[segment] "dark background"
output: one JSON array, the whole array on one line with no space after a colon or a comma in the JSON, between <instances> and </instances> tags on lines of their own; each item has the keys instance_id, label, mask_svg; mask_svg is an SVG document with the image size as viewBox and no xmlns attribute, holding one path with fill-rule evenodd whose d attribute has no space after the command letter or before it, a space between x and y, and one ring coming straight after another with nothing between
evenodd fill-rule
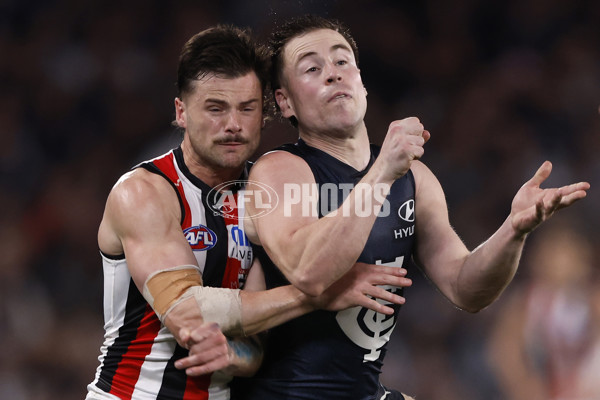
<instances>
[{"instance_id":1,"label":"dark background","mask_svg":"<svg viewBox=\"0 0 600 400\"><path fill-rule=\"evenodd\" d=\"M310 12L337 18L347 23L358 43L363 80L368 91L367 124L372 141L380 145L391 120L417 115L432 135L423 158L445 187L452 224L471 249L487 238L508 216L512 196L546 158L554 162L554 172L545 186L557 186L585 179L593 184L587 199L562 213L562 220L589 240L594 261L598 255L598 201L600 130L600 1L523 0L397 1L179 1L175 2L123 1L40 1L0 0L0 338L3 348L0 357L0 399L84 399L87 384L93 380L102 337L102 270L95 237L107 194L119 176L137 162L159 154L176 145L179 136L172 127L177 60L182 45L192 34L220 22L249 27L263 39L278 18ZM507 294L489 308L474 316L452 308L416 270L411 273L416 284L406 292L407 302L394 333L383 376L384 383L425 399L503 399L487 341L501 306L530 277L527 247L522 265ZM265 128L260 153L296 137L289 125L274 121Z\"/></svg>"}]
</instances>

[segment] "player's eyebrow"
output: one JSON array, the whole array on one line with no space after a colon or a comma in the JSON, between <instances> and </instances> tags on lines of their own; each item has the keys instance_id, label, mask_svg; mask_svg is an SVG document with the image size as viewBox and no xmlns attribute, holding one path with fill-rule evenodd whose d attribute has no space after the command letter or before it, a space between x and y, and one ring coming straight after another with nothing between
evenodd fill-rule
<instances>
[{"instance_id":1,"label":"player's eyebrow","mask_svg":"<svg viewBox=\"0 0 600 400\"><path fill-rule=\"evenodd\" d=\"M332 52L339 49L345 50L349 52L353 52L352 51L346 44L342 43L338 43L331 46L330 51L331 52ZM297 64L301 61L306 58L318 54L314 51L307 51L309 52L302 53L298 58L296 62L296 64Z\"/></svg>"}]
</instances>

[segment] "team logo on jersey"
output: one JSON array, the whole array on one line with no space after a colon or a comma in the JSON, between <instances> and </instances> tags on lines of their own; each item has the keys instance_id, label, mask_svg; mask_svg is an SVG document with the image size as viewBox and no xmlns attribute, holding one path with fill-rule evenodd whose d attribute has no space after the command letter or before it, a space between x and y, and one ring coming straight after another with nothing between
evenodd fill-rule
<instances>
[{"instance_id":1,"label":"team logo on jersey","mask_svg":"<svg viewBox=\"0 0 600 400\"><path fill-rule=\"evenodd\" d=\"M238 218L242 220L251 218L244 213L240 213L239 210L245 208L243 203L252 203L256 212L256 214L251 217L256 218L266 215L272 212L279 202L279 198L274 189L267 185L260 182L254 181L234 180L236 181L228 181L214 187L207 195L209 207L213 210L214 215L219 215L227 217ZM250 184L251 189L243 189Z\"/></svg>"},{"instance_id":2,"label":"team logo on jersey","mask_svg":"<svg viewBox=\"0 0 600 400\"><path fill-rule=\"evenodd\" d=\"M198 225L196 226L190 227L184 230L183 233L191 247L195 251L204 251L208 250L212 248L216 245L217 241L217 237L215 233L210 229L203 225Z\"/></svg>"},{"instance_id":3,"label":"team logo on jersey","mask_svg":"<svg viewBox=\"0 0 600 400\"><path fill-rule=\"evenodd\" d=\"M398 214L401 219L408 222L414 222L415 218L415 210L414 201L415 200L411 199L402 204L398 211Z\"/></svg>"},{"instance_id":4,"label":"team logo on jersey","mask_svg":"<svg viewBox=\"0 0 600 400\"><path fill-rule=\"evenodd\" d=\"M385 315L372 310L357 306L338 312L336 318L338 324L348 338L354 343L367 351L364 356L363 362L374 361L380 357L381 349L389 340L392 332L396 324L397 315ZM376 265L384 265L398 267L402 267L404 256L396 257L395 261L388 263L382 263L380 259L376 261ZM395 293L400 293L400 288L388 285L382 285L381 287L388 291ZM377 299L378 302L387 305L392 304L383 300Z\"/></svg>"}]
</instances>

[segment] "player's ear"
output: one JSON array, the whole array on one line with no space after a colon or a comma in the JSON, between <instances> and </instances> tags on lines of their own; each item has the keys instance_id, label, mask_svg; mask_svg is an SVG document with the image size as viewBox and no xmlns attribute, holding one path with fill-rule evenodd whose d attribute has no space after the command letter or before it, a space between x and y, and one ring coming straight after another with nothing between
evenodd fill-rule
<instances>
[{"instance_id":1,"label":"player's ear","mask_svg":"<svg viewBox=\"0 0 600 400\"><path fill-rule=\"evenodd\" d=\"M292 102L287 92L284 88L280 88L275 90L275 99L283 117L285 118L289 118L295 115Z\"/></svg>"},{"instance_id":2,"label":"player's ear","mask_svg":"<svg viewBox=\"0 0 600 400\"><path fill-rule=\"evenodd\" d=\"M186 118L187 118L186 114L185 105L183 101L177 97L176 97L174 102L175 104L175 122L178 127L185 129L187 128Z\"/></svg>"}]
</instances>

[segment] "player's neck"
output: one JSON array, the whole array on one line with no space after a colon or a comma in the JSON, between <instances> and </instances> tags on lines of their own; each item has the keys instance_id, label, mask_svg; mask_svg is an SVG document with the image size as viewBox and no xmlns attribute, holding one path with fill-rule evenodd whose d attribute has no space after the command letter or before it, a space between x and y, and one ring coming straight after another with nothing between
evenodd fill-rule
<instances>
[{"instance_id":1,"label":"player's neck","mask_svg":"<svg viewBox=\"0 0 600 400\"><path fill-rule=\"evenodd\" d=\"M300 132L300 136L309 146L317 148L360 171L367 167L371 155L369 138L364 123L361 128L351 134L342 135L322 134L317 134L306 132Z\"/></svg>"},{"instance_id":2,"label":"player's neck","mask_svg":"<svg viewBox=\"0 0 600 400\"><path fill-rule=\"evenodd\" d=\"M201 165L188 166L189 171L209 186L214 187L223 183L232 181L240 179L243 170L243 166L235 169L229 168L225 169L225 168L220 169L217 171L208 167Z\"/></svg>"}]
</instances>

